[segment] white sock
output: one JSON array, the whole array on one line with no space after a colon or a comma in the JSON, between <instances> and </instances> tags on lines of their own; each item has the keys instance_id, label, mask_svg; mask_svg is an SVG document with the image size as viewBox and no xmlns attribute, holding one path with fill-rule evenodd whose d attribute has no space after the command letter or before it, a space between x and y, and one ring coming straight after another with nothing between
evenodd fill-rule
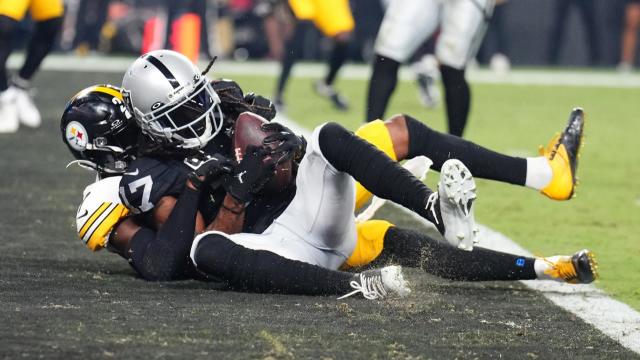
<instances>
[{"instance_id":1,"label":"white sock","mask_svg":"<svg viewBox=\"0 0 640 360\"><path fill-rule=\"evenodd\" d=\"M546 158L542 156L537 157L532 157L526 158L527 162L527 170L526 177L525 186L538 190L545 188L550 182L552 178L552 170Z\"/></svg>"},{"instance_id":2,"label":"white sock","mask_svg":"<svg viewBox=\"0 0 640 360\"><path fill-rule=\"evenodd\" d=\"M564 282L564 280L560 278L553 277L545 272L546 271L553 266L552 264L558 261L561 256L553 256L544 259L542 258L536 258L534 264L534 270L538 279L541 280L553 280L557 281Z\"/></svg>"}]
</instances>

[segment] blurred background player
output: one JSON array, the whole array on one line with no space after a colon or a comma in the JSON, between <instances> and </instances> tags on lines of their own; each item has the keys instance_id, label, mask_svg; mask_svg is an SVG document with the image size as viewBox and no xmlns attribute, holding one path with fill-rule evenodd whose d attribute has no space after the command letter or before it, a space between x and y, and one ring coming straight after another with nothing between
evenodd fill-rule
<instances>
[{"instance_id":1,"label":"blurred background player","mask_svg":"<svg viewBox=\"0 0 640 360\"><path fill-rule=\"evenodd\" d=\"M468 62L475 54L480 44L494 6L494 0L480 0L476 1L456 0L439 1L435 0L409 0L405 1L391 0L379 30L375 45L375 53L373 69L368 92L366 112L366 120L371 121L383 118L390 98L396 86L400 64L406 61L424 41L432 35L439 25L441 29L436 46L436 53L444 86L448 121L449 133L461 137L466 124L470 106L470 90L465 78L465 69Z\"/></svg>"},{"instance_id":2,"label":"blurred background player","mask_svg":"<svg viewBox=\"0 0 640 360\"><path fill-rule=\"evenodd\" d=\"M31 79L39 67L43 59L50 51L54 43L55 38L62 24L62 18L64 11L62 0L1 0L0 5L0 133L11 133L17 131L20 123L30 127L38 127L41 122L41 116L29 93ZM9 84L6 67L6 62L12 50L14 38L13 34L17 28L20 21L25 17L27 9L35 23L34 31L29 43L24 64Z\"/></svg>"},{"instance_id":3,"label":"blurred background player","mask_svg":"<svg viewBox=\"0 0 640 360\"><path fill-rule=\"evenodd\" d=\"M562 0L560 1L555 1L555 5L551 32L549 33L548 62L554 65L558 63L561 48L563 47L563 42L570 6L576 6L580 11L581 19L583 23L583 27L585 34L585 39L589 49L589 65L597 65L600 61L600 47L598 31L598 25L596 21L596 10L594 0Z\"/></svg>"},{"instance_id":4,"label":"blurred background player","mask_svg":"<svg viewBox=\"0 0 640 360\"><path fill-rule=\"evenodd\" d=\"M618 70L625 72L630 72L633 68L637 43L637 34L640 27L640 0L626 0L624 26L622 37L621 52L621 60L618 66Z\"/></svg>"},{"instance_id":5,"label":"blurred background player","mask_svg":"<svg viewBox=\"0 0 640 360\"><path fill-rule=\"evenodd\" d=\"M314 87L316 93L329 99L335 108L342 111L348 110L348 104L345 98L338 93L333 86L338 72L346 60L349 41L355 25L348 0L289 0L289 6L296 19L296 24L292 35L285 45L285 51L281 61L282 67L274 99L276 106L280 109L284 107L283 93L293 65L300 56L304 43L305 28L313 24L326 36L333 40L333 48L330 54L328 63L329 67L326 77L315 82Z\"/></svg>"}]
</instances>

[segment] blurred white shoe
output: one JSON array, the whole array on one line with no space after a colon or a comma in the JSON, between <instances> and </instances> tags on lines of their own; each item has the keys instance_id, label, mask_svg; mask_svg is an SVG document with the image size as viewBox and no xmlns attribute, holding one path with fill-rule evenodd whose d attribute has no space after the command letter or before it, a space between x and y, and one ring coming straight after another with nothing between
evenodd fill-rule
<instances>
[{"instance_id":1,"label":"blurred white shoe","mask_svg":"<svg viewBox=\"0 0 640 360\"><path fill-rule=\"evenodd\" d=\"M435 108L440 102L441 94L436 82L440 78L440 73L438 67L438 63L434 55L426 55L420 60L412 65L413 70L416 75L416 82L419 90L418 97L421 103L428 108Z\"/></svg>"},{"instance_id":2,"label":"blurred white shoe","mask_svg":"<svg viewBox=\"0 0 640 360\"><path fill-rule=\"evenodd\" d=\"M631 73L633 70L633 66L631 63L625 62L620 62L617 66L617 71L621 73L626 73L624 74Z\"/></svg>"},{"instance_id":3,"label":"blurred white shoe","mask_svg":"<svg viewBox=\"0 0 640 360\"><path fill-rule=\"evenodd\" d=\"M21 123L29 127L35 128L40 126L41 122L41 116L39 111L36 106L30 93L28 87L21 87L13 85L7 90L14 92L14 99L18 114L18 118Z\"/></svg>"},{"instance_id":4,"label":"blurred white shoe","mask_svg":"<svg viewBox=\"0 0 640 360\"><path fill-rule=\"evenodd\" d=\"M8 89L0 93L0 133L14 133L18 130L19 126L19 122L18 118L17 109L15 105L15 100L13 96L13 92Z\"/></svg>"},{"instance_id":5,"label":"blurred white shoe","mask_svg":"<svg viewBox=\"0 0 640 360\"><path fill-rule=\"evenodd\" d=\"M507 74L510 70L511 66L509 58L505 55L500 53L496 53L491 57L489 66L492 71L499 75L503 75Z\"/></svg>"}]
</instances>

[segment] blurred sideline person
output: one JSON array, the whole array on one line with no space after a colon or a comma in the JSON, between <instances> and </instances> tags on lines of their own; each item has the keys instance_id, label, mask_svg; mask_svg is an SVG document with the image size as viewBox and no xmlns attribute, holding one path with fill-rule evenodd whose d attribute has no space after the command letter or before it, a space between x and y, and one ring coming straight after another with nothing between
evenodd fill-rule
<instances>
[{"instance_id":1,"label":"blurred sideline person","mask_svg":"<svg viewBox=\"0 0 640 360\"><path fill-rule=\"evenodd\" d=\"M301 56L304 41L305 29L313 23L323 34L333 40L333 47L329 56L328 63L329 69L324 79L319 80L314 83L314 88L317 94L330 100L335 108L342 111L347 111L349 106L346 99L336 91L333 85L340 69L346 60L348 53L348 46L355 24L348 0L288 0L288 4L296 20L291 38L286 42L284 54L281 60L281 72L277 84L274 101L280 111L285 107L284 95L285 87L294 64Z\"/></svg>"},{"instance_id":2,"label":"blurred sideline person","mask_svg":"<svg viewBox=\"0 0 640 360\"><path fill-rule=\"evenodd\" d=\"M465 78L465 71L468 61L474 57L485 31L494 6L494 0L391 0L376 38L373 68L368 90L366 113L366 122L383 118L391 96L397 84L399 66L406 61L426 39L430 37L439 26L441 30L436 45L436 57L439 62L440 71L444 88L449 133L456 136L462 136L468 117L471 99L469 86Z\"/></svg>"},{"instance_id":3,"label":"blurred sideline person","mask_svg":"<svg viewBox=\"0 0 640 360\"><path fill-rule=\"evenodd\" d=\"M53 46L57 34L61 27L64 10L62 0L1 0L0 5L0 133L9 133L16 132L21 124L31 127L38 127L41 123L41 116L29 93L30 87L30 81L42 62ZM25 60L17 75L13 77L9 84L8 80L6 62L12 50L14 34L18 24L25 16L28 10L35 23L35 28L29 42Z\"/></svg>"},{"instance_id":4,"label":"blurred sideline person","mask_svg":"<svg viewBox=\"0 0 640 360\"><path fill-rule=\"evenodd\" d=\"M633 69L636 52L637 42L637 35L640 28L640 0L626 0L625 13L625 19L624 28L622 36L621 53L621 59L617 69L623 72L629 72Z\"/></svg>"},{"instance_id":5,"label":"blurred sideline person","mask_svg":"<svg viewBox=\"0 0 640 360\"><path fill-rule=\"evenodd\" d=\"M564 37L566 26L568 22L570 7L577 7L583 24L583 30L585 33L585 41L589 51L589 66L598 65L601 59L600 48L600 44L598 32L598 25L596 19L596 12L594 0L563 0L554 2L554 8L552 26L548 40L547 59L550 64L558 64L560 55L560 50L563 46Z\"/></svg>"},{"instance_id":6,"label":"blurred sideline person","mask_svg":"<svg viewBox=\"0 0 640 360\"><path fill-rule=\"evenodd\" d=\"M119 249L120 254L131 261L135 269L145 278L151 280L167 280L179 277L182 272L174 269L184 269L184 248L190 244L193 234L199 231L184 231L184 229L197 229L198 223L203 224L201 215L195 214L190 209L192 215L181 215L179 209L183 209L182 205L178 206L178 202L183 205L183 197L192 199L185 202L198 205L198 201L191 195L184 195L185 191L184 184L187 180L194 181L193 176L187 176L192 170L193 166L185 167L182 161L172 161L170 156L172 150L174 156L178 156L177 160L185 156L185 152L176 153L177 148L188 146L197 148L201 138L183 137L189 133L178 129L207 129L199 126L202 119L214 120L206 116L219 105L224 109L224 113L232 118L224 118L228 122L234 122L234 107L239 106L243 109L247 109L246 99L256 100L254 96L245 99L245 104L242 99L242 92L230 82L222 82L215 85L222 101L218 100L209 106L209 110L202 112L193 112L197 109L189 105L183 109L182 104L186 104L182 98L175 99L176 106L168 107L160 112L155 120L149 117L153 114L146 115L137 107L133 108L137 114L145 116L138 119L143 127L154 133L156 137L160 134L157 125L161 125L162 117L170 114L174 120L181 120L172 126L180 126L174 129L168 127L160 132L165 135L155 139L159 142L155 147L156 151L161 151L155 156L161 156L162 161L148 159L143 162L140 158L129 165L129 170L125 173L126 161L119 161L120 165L112 168L120 169L119 173L124 173L122 181L117 181L113 184L121 183L121 196L128 209L134 213L142 223L133 224L134 228L129 228L129 236L126 235L127 230L118 228L113 239L102 236L93 237L94 229L101 229L108 234L112 232L113 227L119 223L121 219L117 213L112 219L110 210L121 201L111 201L107 203L98 201L89 201L97 196L100 197L101 192L88 189L85 193L93 196L87 197L78 213L78 230L81 238L94 250L104 247L105 243ZM489 279L513 279L520 276L530 276L527 278L548 277L563 281L575 281L579 282L586 281L584 275L577 274L584 270L593 277L593 270L589 262L590 257L588 252L583 252L570 257L543 260L539 259L527 263L526 259L517 260L507 257L512 255L499 256L490 251L486 253L480 250L473 252L472 256L448 246L439 246L422 235L416 233L412 235L387 223L377 224L363 233L366 241L359 241L363 237L358 236L357 248L353 252L350 259L354 257L365 259L364 265L378 256L383 249L383 244L386 249L393 252L394 245L397 246L395 250L399 257L404 258L414 266L419 266L430 272L438 273L439 268L442 276L458 279L476 280ZM338 166L349 168L358 173L358 177L367 180L365 185L380 189L380 184L368 182L374 178L380 178L377 174L366 174L368 168L381 161L388 165L375 167L388 174L396 172L397 167L392 166L389 159L385 160L373 152L373 147L368 150L364 150L362 142L354 138L337 125L327 125L324 140L320 139L320 145L327 153L322 152ZM76 157L85 163L95 163L94 153L85 150L89 144L103 150L107 154L114 149L127 149L121 143L112 145L107 135L96 137L87 134L96 132L92 127L91 119L86 119L91 113L91 109L96 108L100 110L101 106L89 103L80 96L77 102L75 98L67 108L63 117L61 127L65 141ZM232 219L240 219L244 220L245 216L251 219L251 207L259 203L257 196L251 188L254 181L260 181L261 175L251 174L256 171L261 172L260 162L256 163L250 160L248 164L244 162L254 155L245 157L238 165L242 171L234 170L236 174L244 174L248 170L248 175L242 175L244 180L243 186L236 182L234 186L225 186L224 190L229 191L230 197L224 191L217 196L224 195L224 200L213 201L212 207L197 207L204 213L213 210L218 209L218 216L222 215ZM149 88L142 79L149 76L153 78L160 76L168 82L165 87L169 88L169 84L181 87L179 82L174 84L171 80L179 78L181 82L190 81L184 79L194 79L193 75L171 77L167 79L166 75L182 73L172 57L167 52L149 54L137 61L137 65L132 73L125 76L125 83L129 84L130 89L132 85L129 81L143 82L134 87L133 92L129 91L129 97L141 90ZM195 170L201 174L212 174L212 169L216 176L208 180L200 180L198 175L195 186L203 191L209 188L203 186L202 182L216 182L220 173L217 165L221 157L214 153L210 158L205 157L203 163ZM575 145L579 145L579 140L581 136L581 131L575 132L576 129L570 128L564 135L554 141L557 153L566 151L568 145L571 153L575 150ZM135 230L142 224L152 225L152 229L160 228L160 233L165 229L169 232L169 228L165 226L174 218L190 221L190 226L179 226L177 232L170 231L171 236L156 234L153 229L149 231ZM275 139L281 139L280 147L292 149L299 148L299 139L287 129L280 126ZM207 149L224 149L225 137L229 133L211 125L217 129L218 137L207 132L201 134L210 140L201 144L207 144ZM402 173L390 177L397 181L408 180L403 186L390 187L392 197L394 191L402 192L418 184L409 180ZM421 256L429 248L429 253L436 258L445 258L449 260L430 262L426 267L422 266L424 262ZM188 98L204 100L201 87L194 85L195 91L192 95L185 94ZM216 244L222 246L230 246L232 251L243 252L246 251L228 242L218 238ZM275 213L268 214L275 204L265 207L267 218L271 215L278 218L282 210L281 206L279 211L277 205ZM117 128L101 121L106 117L100 112L97 117L100 124L108 129ZM436 210L432 216L437 216L437 210L428 204L426 209L416 209L429 218L428 209ZM570 121L570 125L581 125L581 116L575 116ZM488 268L487 261L492 262L486 258L495 260L503 266L496 265ZM242 266L243 264L234 263L230 264L223 261L226 271L228 266L233 267ZM446 149L439 155L434 153L434 157L442 157L452 153ZM409 196L410 201L416 201L420 202L423 196ZM442 166L444 175L451 174L451 169L447 170L446 162ZM81 137L77 137L80 122L86 124L80 133ZM136 231L132 240L121 240L120 237L130 238L132 230ZM126 244L130 241L139 244L134 247L131 243L131 248L127 251ZM261 227L253 227L254 233L262 233ZM213 197L201 197L201 201L209 202ZM137 96L132 104L140 104L141 98ZM111 99L109 103L113 102L121 104L122 100L118 99ZM357 155L364 153L371 154L369 158ZM218 260L213 261L205 261L206 264L216 264ZM247 204L247 199L252 199L248 208L242 204ZM173 235L181 237L182 241L174 240ZM157 104L152 95L150 99L152 104ZM143 75L145 71L142 67L153 74ZM253 279L235 279L239 281L250 281ZM333 261L333 265L326 265L332 267L340 265ZM350 144L352 149L341 149ZM264 216L263 211L258 211L258 216ZM123 122L116 119L116 123L121 126ZM88 203L94 207L87 208L84 203ZM332 144L332 146L321 145L323 142ZM569 184L572 184L571 175L568 176ZM351 264L348 259L347 264L357 266L363 264ZM234 275L235 271L230 273L226 272L227 276ZM519 267L515 270L508 270L513 266ZM350 154L346 158L338 154ZM434 197L434 203L438 205L437 197ZM299 193L308 193L298 188ZM168 134L172 136L168 139L164 136ZM208 234L215 237L221 234ZM445 180L447 186L453 185ZM182 113L183 117L174 117ZM308 177L307 171L301 171ZM473 185L469 189L473 194ZM196 164L190 160L188 164ZM266 114L268 119L273 116ZM226 250L219 253L227 254ZM117 189L111 192L117 194ZM376 239L366 239L371 236ZM311 175L312 179L319 178ZM102 162L105 158L98 158ZM118 164L118 162L111 161L111 163ZM140 237L136 237L138 233L140 231ZM559 272L560 267L565 270ZM211 143L207 143L211 140L216 140ZM430 202L431 196L426 199ZM378 250L377 254L372 248ZM276 124L271 124L277 129ZM199 73L199 71L191 70L191 71ZM129 78L138 80L126 80ZM88 110L82 109L88 106ZM198 116L194 120L192 116ZM118 170L110 173L118 173ZM175 197L179 197L177 203ZM284 203L288 203L287 197ZM409 208L415 209L415 205ZM349 212L353 212L352 206ZM431 264L435 268L431 270ZM260 111L259 107L254 109ZM170 144L165 142L171 140ZM574 159L575 164L575 156L570 157ZM227 234L234 233L226 231ZM364 164L363 167L357 164ZM245 188L241 192L240 188ZM304 209L301 214L305 214ZM427 214L423 213L427 209ZM199 225L201 229L204 225ZM578 267L578 263L583 264ZM571 141L575 144L570 145ZM363 161L354 161L358 159ZM160 211L164 212L163 216ZM117 94L111 96L116 97ZM167 212L167 204L169 207ZM437 254L445 256L433 255ZM574 274L569 276L566 274ZM119 241L124 241L124 244Z\"/></svg>"}]
</instances>

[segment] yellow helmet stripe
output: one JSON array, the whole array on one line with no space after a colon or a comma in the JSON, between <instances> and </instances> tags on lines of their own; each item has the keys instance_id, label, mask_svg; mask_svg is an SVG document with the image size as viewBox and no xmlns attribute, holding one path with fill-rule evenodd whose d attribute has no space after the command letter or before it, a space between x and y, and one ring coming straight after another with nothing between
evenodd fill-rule
<instances>
[{"instance_id":1,"label":"yellow helmet stripe","mask_svg":"<svg viewBox=\"0 0 640 360\"><path fill-rule=\"evenodd\" d=\"M92 226L96 219L100 217L104 212L104 211L112 204L108 202L104 202L89 218L83 226L79 232L80 239L81 237L82 239L90 227Z\"/></svg>"},{"instance_id":2,"label":"yellow helmet stripe","mask_svg":"<svg viewBox=\"0 0 640 360\"><path fill-rule=\"evenodd\" d=\"M119 98L117 99L123 100L122 94L120 92L113 88L104 86L97 86L92 90L95 91L105 93L113 96Z\"/></svg>"},{"instance_id":3,"label":"yellow helmet stripe","mask_svg":"<svg viewBox=\"0 0 640 360\"><path fill-rule=\"evenodd\" d=\"M86 243L89 248L94 251L100 250L102 248L106 245L108 235L112 232L114 227L120 220L128 215L129 211L123 204L117 204L101 222L91 234L88 234L88 239Z\"/></svg>"},{"instance_id":4,"label":"yellow helmet stripe","mask_svg":"<svg viewBox=\"0 0 640 360\"><path fill-rule=\"evenodd\" d=\"M103 93L116 97L121 100L123 100L122 94L116 88L108 86L96 85L84 89L80 91L72 97L71 101L82 95L89 93L94 91Z\"/></svg>"}]
</instances>

